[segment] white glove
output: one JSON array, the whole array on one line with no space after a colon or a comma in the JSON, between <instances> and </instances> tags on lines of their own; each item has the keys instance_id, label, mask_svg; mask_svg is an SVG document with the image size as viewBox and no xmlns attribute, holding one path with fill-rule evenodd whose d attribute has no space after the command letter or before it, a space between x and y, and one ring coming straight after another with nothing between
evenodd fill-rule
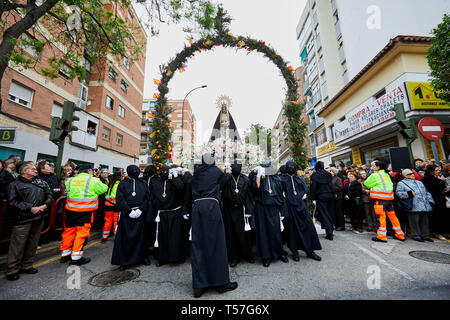
<instances>
[{"instance_id":1,"label":"white glove","mask_svg":"<svg viewBox=\"0 0 450 320\"><path fill-rule=\"evenodd\" d=\"M250 214L245 214L245 216L244 214L245 218L249 218L253 216Z\"/></svg>"},{"instance_id":2,"label":"white glove","mask_svg":"<svg viewBox=\"0 0 450 320\"><path fill-rule=\"evenodd\" d=\"M132 210L130 214L129 213L130 218L137 219L135 218L139 218L142 213L143 212L139 209L134 209L136 210Z\"/></svg>"},{"instance_id":3,"label":"white glove","mask_svg":"<svg viewBox=\"0 0 450 320\"><path fill-rule=\"evenodd\" d=\"M135 218L136 210L132 210L129 215L129 217L134 219Z\"/></svg>"},{"instance_id":4,"label":"white glove","mask_svg":"<svg viewBox=\"0 0 450 320\"><path fill-rule=\"evenodd\" d=\"M314 200L312 201L315 206L316 204L316 200Z\"/></svg>"},{"instance_id":5,"label":"white glove","mask_svg":"<svg viewBox=\"0 0 450 320\"><path fill-rule=\"evenodd\" d=\"M305 193L302 199L303 200L305 200L307 198L307 194Z\"/></svg>"},{"instance_id":6,"label":"white glove","mask_svg":"<svg viewBox=\"0 0 450 320\"><path fill-rule=\"evenodd\" d=\"M171 168L173 169L169 169L169 173L175 178L178 176L178 172L177 168Z\"/></svg>"},{"instance_id":7,"label":"white glove","mask_svg":"<svg viewBox=\"0 0 450 320\"><path fill-rule=\"evenodd\" d=\"M189 218L189 214L185 214L184 216L183 214L183 218L186 220L190 219Z\"/></svg>"},{"instance_id":8,"label":"white glove","mask_svg":"<svg viewBox=\"0 0 450 320\"><path fill-rule=\"evenodd\" d=\"M260 167L257 172L257 177L259 178L264 175L265 175L265 168L261 167Z\"/></svg>"}]
</instances>

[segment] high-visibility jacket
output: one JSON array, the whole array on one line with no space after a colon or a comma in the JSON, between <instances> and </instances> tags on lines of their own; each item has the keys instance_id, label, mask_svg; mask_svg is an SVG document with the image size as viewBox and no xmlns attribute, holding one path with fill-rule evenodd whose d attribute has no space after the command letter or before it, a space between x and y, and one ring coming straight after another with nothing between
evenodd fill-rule
<instances>
[{"instance_id":1,"label":"high-visibility jacket","mask_svg":"<svg viewBox=\"0 0 450 320\"><path fill-rule=\"evenodd\" d=\"M112 188L105 196L105 205L108 206L114 206L116 203L116 196L117 188L120 182L121 181L116 181L116 182Z\"/></svg>"},{"instance_id":2,"label":"high-visibility jacket","mask_svg":"<svg viewBox=\"0 0 450 320\"><path fill-rule=\"evenodd\" d=\"M393 184L391 179L388 173L383 170L379 170L378 172L374 172L368 177L364 183L365 186L370 189L370 196L372 199L385 200L394 200L394 195Z\"/></svg>"},{"instance_id":3,"label":"high-visibility jacket","mask_svg":"<svg viewBox=\"0 0 450 320\"><path fill-rule=\"evenodd\" d=\"M69 179L65 182L67 193L67 199L65 208L70 211L83 212L93 211L97 209L99 204L98 197L99 195L104 194L107 190L107 185L101 182L101 180L87 173L81 173L77 176Z\"/></svg>"}]
</instances>

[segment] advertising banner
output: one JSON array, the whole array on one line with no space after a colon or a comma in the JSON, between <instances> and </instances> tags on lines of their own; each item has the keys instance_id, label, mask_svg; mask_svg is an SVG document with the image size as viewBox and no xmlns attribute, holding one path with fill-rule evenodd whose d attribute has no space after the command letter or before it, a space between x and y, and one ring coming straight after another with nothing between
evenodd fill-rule
<instances>
[{"instance_id":1,"label":"advertising banner","mask_svg":"<svg viewBox=\"0 0 450 320\"><path fill-rule=\"evenodd\" d=\"M411 104L411 108L414 110L427 110L431 109L436 110L441 110L450 109L450 104L443 100L439 98L437 92L433 91L431 83L423 82L405 82L410 100Z\"/></svg>"}]
</instances>

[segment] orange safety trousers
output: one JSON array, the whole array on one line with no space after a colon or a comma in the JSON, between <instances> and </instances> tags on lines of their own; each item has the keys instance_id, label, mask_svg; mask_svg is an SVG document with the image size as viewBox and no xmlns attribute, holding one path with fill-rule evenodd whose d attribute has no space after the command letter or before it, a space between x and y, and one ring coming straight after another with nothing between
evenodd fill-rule
<instances>
[{"instance_id":1,"label":"orange safety trousers","mask_svg":"<svg viewBox=\"0 0 450 320\"><path fill-rule=\"evenodd\" d=\"M395 237L399 239L404 239L405 236L401 229L400 223L396 215L394 210L390 211L384 211L383 205L380 201L376 200L374 206L374 210L379 219L379 227L377 231L377 237L378 239L387 241L386 232L386 214L390 221L391 221L392 227L395 233Z\"/></svg>"},{"instance_id":2,"label":"orange safety trousers","mask_svg":"<svg viewBox=\"0 0 450 320\"><path fill-rule=\"evenodd\" d=\"M103 229L102 238L105 239L110 235L110 230L112 226L114 226L113 231L115 235L117 231L117 226L119 213L118 212L110 211L105 211L105 221Z\"/></svg>"},{"instance_id":3,"label":"orange safety trousers","mask_svg":"<svg viewBox=\"0 0 450 320\"><path fill-rule=\"evenodd\" d=\"M83 225L84 226L65 227L64 231L62 234L62 243L60 247L62 257L70 255L72 260L79 260L83 255L83 249L89 237L91 226L93 222L94 218L94 214L92 212L92 217L90 222Z\"/></svg>"}]
</instances>

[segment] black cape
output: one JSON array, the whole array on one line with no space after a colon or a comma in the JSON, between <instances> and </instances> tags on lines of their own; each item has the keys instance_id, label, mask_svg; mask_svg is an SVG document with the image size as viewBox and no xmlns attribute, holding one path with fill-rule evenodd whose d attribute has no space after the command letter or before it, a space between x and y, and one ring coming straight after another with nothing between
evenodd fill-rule
<instances>
[{"instance_id":1,"label":"black cape","mask_svg":"<svg viewBox=\"0 0 450 320\"><path fill-rule=\"evenodd\" d=\"M149 209L150 194L146 182L140 179L135 179L127 178L119 183L116 195L116 204L120 211L117 233L115 239L111 262L114 265L120 265L127 266L139 264L143 262L145 252L144 237L144 225ZM142 212L141 216L135 219L128 217L132 209L138 207ZM137 195L132 195L133 189ZM135 183L135 188L133 188L133 180Z\"/></svg>"},{"instance_id":2,"label":"black cape","mask_svg":"<svg viewBox=\"0 0 450 320\"><path fill-rule=\"evenodd\" d=\"M316 201L316 205L319 219L322 229L333 230L333 225L335 220L334 207L334 196L332 182L332 177L330 173L322 169L314 172L311 176L311 199Z\"/></svg>"},{"instance_id":3,"label":"black cape","mask_svg":"<svg viewBox=\"0 0 450 320\"><path fill-rule=\"evenodd\" d=\"M180 176L172 179L163 180L159 176L154 178L150 182L150 187L151 201L153 208L153 212L156 212L157 226L157 241L154 247L155 258L160 261L169 262L178 262L183 258L182 247L182 209L184 198L183 190L185 186ZM165 183L165 192L164 190Z\"/></svg>"},{"instance_id":4,"label":"black cape","mask_svg":"<svg viewBox=\"0 0 450 320\"><path fill-rule=\"evenodd\" d=\"M224 173L215 166L203 164L196 166L193 177L192 184L192 192L193 208L192 206L191 257L193 288L195 289L226 285L230 282L227 256L226 241L223 221L221 211L221 202L220 191L221 187L228 179L230 175Z\"/></svg>"},{"instance_id":5,"label":"black cape","mask_svg":"<svg viewBox=\"0 0 450 320\"><path fill-rule=\"evenodd\" d=\"M286 236L288 248L293 252L298 250L302 250L308 253L321 249L320 242L313 222L310 216L305 202L302 198L308 192L306 183L298 176L283 175L281 178L286 201L286 205L288 213L284 222L286 222Z\"/></svg>"},{"instance_id":6,"label":"black cape","mask_svg":"<svg viewBox=\"0 0 450 320\"><path fill-rule=\"evenodd\" d=\"M249 180L245 175L241 174L237 176L232 176L224 185L222 189L223 205L223 216L227 245L227 252L229 260L241 257L247 259L251 257L251 230L245 231L245 223L244 214L252 215L254 210ZM238 192L235 191L237 187Z\"/></svg>"},{"instance_id":7,"label":"black cape","mask_svg":"<svg viewBox=\"0 0 450 320\"><path fill-rule=\"evenodd\" d=\"M257 187L255 174L251 173L249 176L251 179L251 188L252 186L255 202L254 212L255 224L256 244L259 255L263 259L278 259L283 253L283 242L281 228L281 216L286 216L286 212L282 184L280 177L274 175L266 176L260 180L260 188Z\"/></svg>"}]
</instances>

